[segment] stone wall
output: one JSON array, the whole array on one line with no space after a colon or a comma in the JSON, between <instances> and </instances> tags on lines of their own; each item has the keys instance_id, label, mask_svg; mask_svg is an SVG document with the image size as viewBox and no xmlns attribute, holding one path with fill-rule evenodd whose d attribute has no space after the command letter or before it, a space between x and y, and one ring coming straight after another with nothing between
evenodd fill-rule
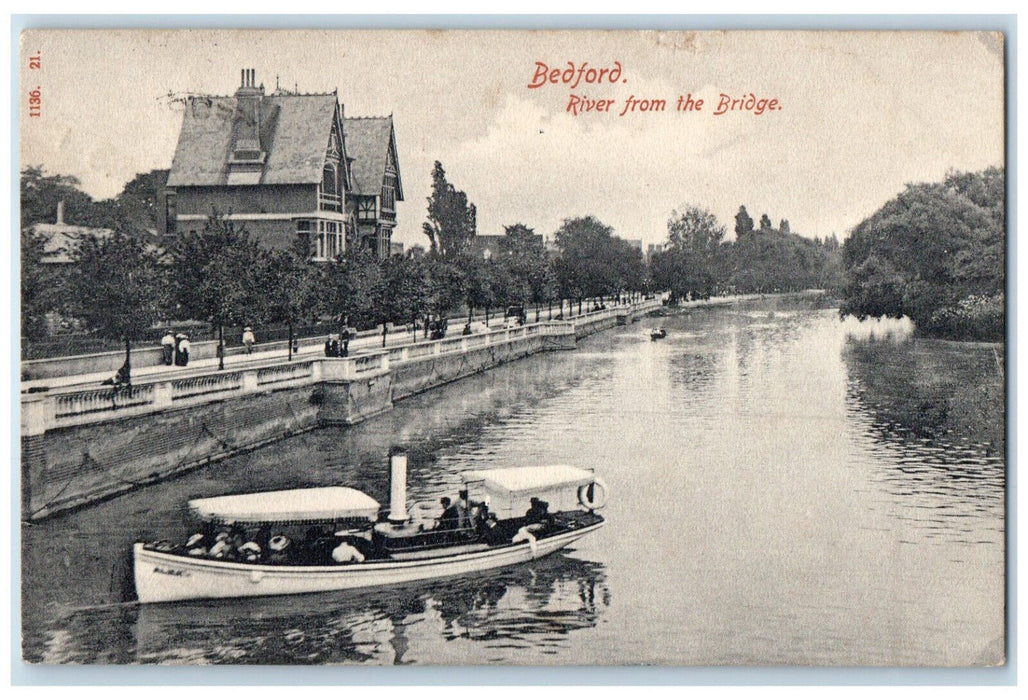
<instances>
[{"instance_id":1,"label":"stone wall","mask_svg":"<svg viewBox=\"0 0 1028 700\"><path fill-rule=\"evenodd\" d=\"M22 395L22 515L31 521L99 500L325 424L354 424L391 408L393 402L539 351L575 348L576 337L618 325L619 313L605 312L575 319L392 348L388 351L336 359L323 358L222 372L204 371L186 379L166 379L134 388L131 396L122 397L93 392L51 392Z\"/></svg>"},{"instance_id":2,"label":"stone wall","mask_svg":"<svg viewBox=\"0 0 1028 700\"><path fill-rule=\"evenodd\" d=\"M33 520L64 510L86 504L205 465L217 460L317 426L319 409L308 386L268 392L238 400L231 400L162 411L155 415L145 415L48 431L43 435L22 436L22 484L23 516Z\"/></svg>"}]
</instances>

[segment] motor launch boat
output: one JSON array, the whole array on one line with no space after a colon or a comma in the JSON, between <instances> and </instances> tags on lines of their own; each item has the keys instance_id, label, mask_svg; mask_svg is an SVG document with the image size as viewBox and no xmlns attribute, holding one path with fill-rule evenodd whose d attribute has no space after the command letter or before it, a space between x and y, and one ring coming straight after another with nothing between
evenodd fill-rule
<instances>
[{"instance_id":1,"label":"motor launch boat","mask_svg":"<svg viewBox=\"0 0 1028 700\"><path fill-rule=\"evenodd\" d=\"M410 517L406 502L406 455L392 457L390 509L385 514L376 500L354 488L328 487L221 496L189 501L189 509L201 524L201 530L182 546L167 542L137 543L133 547L136 594L141 604L182 600L306 593L386 585L426 579L455 576L522 563L557 551L601 527L605 520L595 512L605 504L608 492L605 483L590 470L562 465L464 471L462 497L437 520L427 521Z\"/></svg>"}]
</instances>

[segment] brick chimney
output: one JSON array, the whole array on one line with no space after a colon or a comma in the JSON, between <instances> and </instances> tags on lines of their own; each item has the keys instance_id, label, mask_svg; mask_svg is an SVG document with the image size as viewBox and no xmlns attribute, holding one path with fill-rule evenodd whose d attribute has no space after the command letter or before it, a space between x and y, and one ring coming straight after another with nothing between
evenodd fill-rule
<instances>
[{"instance_id":1,"label":"brick chimney","mask_svg":"<svg viewBox=\"0 0 1028 700\"><path fill-rule=\"evenodd\" d=\"M261 146L260 134L261 124L261 105L265 94L263 84L256 86L255 69L241 69L241 83L235 94L237 105L235 118L232 162L258 164L263 163L264 155Z\"/></svg>"}]
</instances>

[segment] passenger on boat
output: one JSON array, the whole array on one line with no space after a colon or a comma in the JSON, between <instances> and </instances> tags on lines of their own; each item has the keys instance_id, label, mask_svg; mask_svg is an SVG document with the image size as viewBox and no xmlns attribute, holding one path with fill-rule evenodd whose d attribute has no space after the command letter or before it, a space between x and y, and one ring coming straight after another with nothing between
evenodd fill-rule
<instances>
[{"instance_id":1,"label":"passenger on boat","mask_svg":"<svg viewBox=\"0 0 1028 700\"><path fill-rule=\"evenodd\" d=\"M489 502L481 502L475 509L474 516L473 516L475 528L480 531L487 520L492 515L489 511Z\"/></svg>"},{"instance_id":2,"label":"passenger on boat","mask_svg":"<svg viewBox=\"0 0 1028 700\"><path fill-rule=\"evenodd\" d=\"M461 489L458 494L458 501L456 505L458 513L458 528L463 529L470 529L474 526L471 517L471 511L472 505L469 500L469 494L467 489Z\"/></svg>"},{"instance_id":3,"label":"passenger on boat","mask_svg":"<svg viewBox=\"0 0 1028 700\"><path fill-rule=\"evenodd\" d=\"M530 500L530 507L526 514L526 521L530 524L543 524L552 522L553 518L548 511L548 503L533 496Z\"/></svg>"},{"instance_id":4,"label":"passenger on boat","mask_svg":"<svg viewBox=\"0 0 1028 700\"><path fill-rule=\"evenodd\" d=\"M443 508L443 512L436 526L436 530L443 531L450 531L458 529L460 522L460 512L457 505L451 505L451 500L447 497L441 497L441 504Z\"/></svg>"},{"instance_id":5,"label":"passenger on boat","mask_svg":"<svg viewBox=\"0 0 1028 700\"><path fill-rule=\"evenodd\" d=\"M279 533L270 538L268 545L268 552L267 559L268 563L282 564L289 561L291 552L290 549L291 541L284 535Z\"/></svg>"},{"instance_id":6,"label":"passenger on boat","mask_svg":"<svg viewBox=\"0 0 1028 700\"><path fill-rule=\"evenodd\" d=\"M268 552L271 536L271 528L267 525L262 525L258 530L253 540L260 548L262 552Z\"/></svg>"},{"instance_id":7,"label":"passenger on boat","mask_svg":"<svg viewBox=\"0 0 1028 700\"><path fill-rule=\"evenodd\" d=\"M498 526L498 521L495 514L489 513L485 518L479 530L480 535L485 542L490 545L497 545L505 543L506 537Z\"/></svg>"},{"instance_id":8,"label":"passenger on boat","mask_svg":"<svg viewBox=\"0 0 1028 700\"><path fill-rule=\"evenodd\" d=\"M208 554L212 557L221 559L226 557L232 550L232 545L227 531L222 531L216 535L214 544L211 548Z\"/></svg>"},{"instance_id":9,"label":"passenger on boat","mask_svg":"<svg viewBox=\"0 0 1028 700\"><path fill-rule=\"evenodd\" d=\"M187 554L191 556L203 556L207 554L207 550L203 545L204 535L201 533L195 533L189 537L185 546Z\"/></svg>"},{"instance_id":10,"label":"passenger on boat","mask_svg":"<svg viewBox=\"0 0 1028 700\"><path fill-rule=\"evenodd\" d=\"M344 539L332 550L332 559L337 563L357 563L362 562L366 559L361 552L346 540Z\"/></svg>"},{"instance_id":11,"label":"passenger on boat","mask_svg":"<svg viewBox=\"0 0 1028 700\"><path fill-rule=\"evenodd\" d=\"M251 540L244 543L239 547L237 551L239 559L248 563L255 563L259 561L261 556L261 548L257 543Z\"/></svg>"},{"instance_id":12,"label":"passenger on boat","mask_svg":"<svg viewBox=\"0 0 1028 700\"><path fill-rule=\"evenodd\" d=\"M331 551L335 545L335 541L322 526L314 526L307 529L303 540L300 544L299 549L296 553L296 557L301 563L310 564L323 564L331 561Z\"/></svg>"}]
</instances>

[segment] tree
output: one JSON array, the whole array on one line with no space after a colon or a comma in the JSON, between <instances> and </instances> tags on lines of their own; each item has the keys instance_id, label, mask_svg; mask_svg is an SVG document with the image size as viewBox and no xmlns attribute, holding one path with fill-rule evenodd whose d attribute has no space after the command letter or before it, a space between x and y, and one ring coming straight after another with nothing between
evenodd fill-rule
<instances>
[{"instance_id":1,"label":"tree","mask_svg":"<svg viewBox=\"0 0 1028 700\"><path fill-rule=\"evenodd\" d=\"M613 228L604 224L592 216L566 219L554 235L561 252L555 267L559 287L564 296L581 301L584 297L605 295L617 291L618 279L614 264L617 256Z\"/></svg>"},{"instance_id":2,"label":"tree","mask_svg":"<svg viewBox=\"0 0 1028 700\"><path fill-rule=\"evenodd\" d=\"M167 182L169 169L156 169L145 173L139 173L125 185L122 191L111 203L115 216L120 223L122 230L141 235L162 231L163 213L161 209L162 197Z\"/></svg>"},{"instance_id":3,"label":"tree","mask_svg":"<svg viewBox=\"0 0 1028 700\"><path fill-rule=\"evenodd\" d=\"M20 198L21 228L25 228L35 223L55 223L57 216L58 204L63 202L65 223L74 225L96 227L109 227L115 222L108 216L100 212L92 197L79 189L80 181L73 176L59 175L48 175L42 165L27 167L21 171Z\"/></svg>"},{"instance_id":4,"label":"tree","mask_svg":"<svg viewBox=\"0 0 1028 700\"><path fill-rule=\"evenodd\" d=\"M500 244L501 260L511 276L517 302L538 304L548 301L548 286L550 275L548 256L541 238L532 229L520 223L505 227L505 235Z\"/></svg>"},{"instance_id":5,"label":"tree","mask_svg":"<svg viewBox=\"0 0 1028 700\"><path fill-rule=\"evenodd\" d=\"M115 230L110 236L85 235L72 253L72 264L68 279L67 311L84 321L91 331L103 337L124 340L126 349L125 380L129 380L131 343L147 334L164 315L167 299L166 270L156 249L137 239Z\"/></svg>"},{"instance_id":6,"label":"tree","mask_svg":"<svg viewBox=\"0 0 1028 700\"><path fill-rule=\"evenodd\" d=\"M990 168L977 173L949 173L943 182L913 184L858 225L843 246L842 255L847 277L841 314L859 317L908 316L922 330L931 334L962 338L1002 339L1005 332L1004 293L1005 229L1005 174L1001 168Z\"/></svg>"},{"instance_id":7,"label":"tree","mask_svg":"<svg viewBox=\"0 0 1028 700\"><path fill-rule=\"evenodd\" d=\"M768 233L773 230L773 226L769 217L766 213L762 214L759 225L759 229L761 233Z\"/></svg>"},{"instance_id":8,"label":"tree","mask_svg":"<svg viewBox=\"0 0 1028 700\"><path fill-rule=\"evenodd\" d=\"M493 291L491 283L492 266L489 261L482 258L469 255L464 255L460 264L460 269L463 275L463 287L466 305L468 310L468 322L471 322L475 308L486 309L488 321L488 308L494 304Z\"/></svg>"},{"instance_id":9,"label":"tree","mask_svg":"<svg viewBox=\"0 0 1028 700\"><path fill-rule=\"evenodd\" d=\"M23 338L35 340L45 337L47 330L47 314L58 310L62 298L67 298L66 294L61 294L60 279L52 266L42 262L45 251L45 237L33 234L29 228L21 230L20 250L21 266L20 285L21 317L21 333Z\"/></svg>"},{"instance_id":10,"label":"tree","mask_svg":"<svg viewBox=\"0 0 1028 700\"><path fill-rule=\"evenodd\" d=\"M311 261L308 242L298 239L287 249L269 251L267 255L265 321L288 324L288 359L292 359L294 322L314 320L325 305L325 272L322 266Z\"/></svg>"},{"instance_id":11,"label":"tree","mask_svg":"<svg viewBox=\"0 0 1028 700\"><path fill-rule=\"evenodd\" d=\"M445 172L440 162L436 160L432 175L432 193L428 200L428 219L423 225L423 230L431 243L431 250L436 251L445 258L455 258L468 250L477 229L477 212L474 204L469 203L466 193L458 190L447 181Z\"/></svg>"},{"instance_id":12,"label":"tree","mask_svg":"<svg viewBox=\"0 0 1028 700\"><path fill-rule=\"evenodd\" d=\"M212 213L201 232L181 236L171 250L172 267L171 284L172 295L185 317L208 321L219 330L219 342L223 342L224 325L240 325L266 319L270 313L271 297L265 283L269 276L270 258L267 251L250 238L244 226L236 229L232 221ZM218 367L223 369L223 356Z\"/></svg>"},{"instance_id":13,"label":"tree","mask_svg":"<svg viewBox=\"0 0 1028 700\"><path fill-rule=\"evenodd\" d=\"M725 234L725 229L711 212L695 206L686 206L681 213L673 211L668 223L668 241L663 250L655 256L655 264L653 269L654 281L657 285L671 291L672 299L684 298L691 293L694 297L709 297L723 280L719 279L721 247Z\"/></svg>"},{"instance_id":14,"label":"tree","mask_svg":"<svg viewBox=\"0 0 1028 700\"><path fill-rule=\"evenodd\" d=\"M385 306L384 315L387 320L394 323L410 323L416 341L415 322L428 312L428 290L427 273L424 261L421 257L409 254L391 256L382 261L383 302Z\"/></svg>"},{"instance_id":15,"label":"tree","mask_svg":"<svg viewBox=\"0 0 1028 700\"><path fill-rule=\"evenodd\" d=\"M735 217L735 232L738 238L744 236L753 232L754 223L752 218L748 215L745 206L740 206L739 210Z\"/></svg>"},{"instance_id":16,"label":"tree","mask_svg":"<svg viewBox=\"0 0 1028 700\"><path fill-rule=\"evenodd\" d=\"M368 249L360 248L351 250L330 264L328 271L328 291L327 300L329 312L343 324L360 328L370 328L378 324L382 316L382 272L376 255Z\"/></svg>"},{"instance_id":17,"label":"tree","mask_svg":"<svg viewBox=\"0 0 1028 700\"><path fill-rule=\"evenodd\" d=\"M433 314L440 319L444 318L454 309L458 307L465 298L465 289L466 279L460 267L458 262L445 259L436 251L432 251L424 258L427 287L427 314ZM426 336L428 318L426 317Z\"/></svg>"},{"instance_id":18,"label":"tree","mask_svg":"<svg viewBox=\"0 0 1028 700\"><path fill-rule=\"evenodd\" d=\"M789 223L787 219L781 219L779 227L779 231L783 234L790 234L790 227Z\"/></svg>"}]
</instances>

